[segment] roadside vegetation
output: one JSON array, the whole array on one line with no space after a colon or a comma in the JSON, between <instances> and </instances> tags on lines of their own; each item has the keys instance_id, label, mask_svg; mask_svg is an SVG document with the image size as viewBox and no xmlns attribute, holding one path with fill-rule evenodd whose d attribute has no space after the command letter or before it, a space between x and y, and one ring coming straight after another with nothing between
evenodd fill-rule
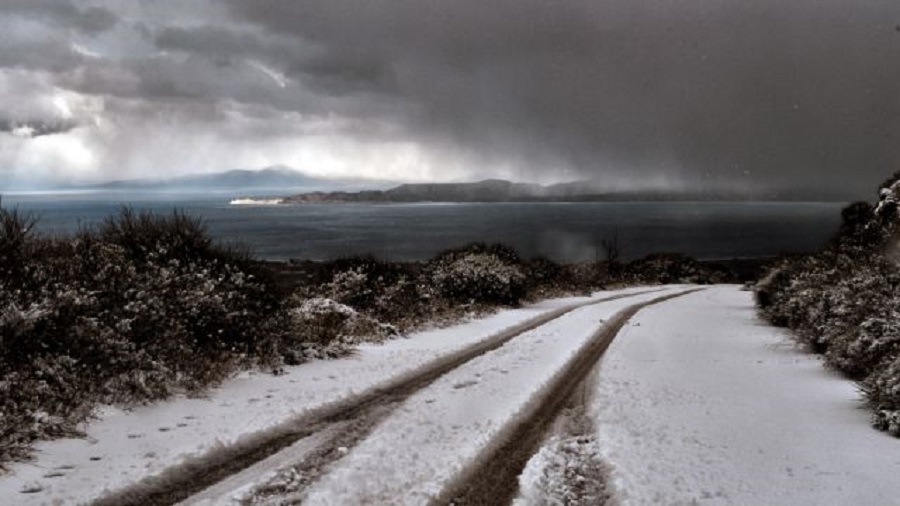
<instances>
[{"instance_id":1,"label":"roadside vegetation","mask_svg":"<svg viewBox=\"0 0 900 506\"><path fill-rule=\"evenodd\" d=\"M660 255L624 264L615 259L591 264L561 265L546 259L522 259L513 249L500 245L476 244L441 253L428 262L400 263L367 258L348 258L325 262L268 263L254 260L247 252L213 243L200 220L179 212L161 216L125 209L100 225L68 236L45 236L34 232L35 218L0 205L0 464L28 457L33 441L75 435L100 404L131 406L156 401L177 394L196 395L241 370L259 369L278 374L284 366L347 354L357 342L387 339L425 327L446 325L500 308L557 296L583 294L612 285L669 282L719 282L729 273L679 256Z\"/></svg>"},{"instance_id":2,"label":"roadside vegetation","mask_svg":"<svg viewBox=\"0 0 900 506\"><path fill-rule=\"evenodd\" d=\"M773 324L790 328L798 340L811 350L824 356L827 365L858 381L872 411L873 425L900 438L900 268L900 172L880 186L878 202L874 206L865 202L854 203L843 210L841 229L826 249L818 253L783 259L760 280L756 289L757 304L762 315Z\"/></svg>"}]
</instances>

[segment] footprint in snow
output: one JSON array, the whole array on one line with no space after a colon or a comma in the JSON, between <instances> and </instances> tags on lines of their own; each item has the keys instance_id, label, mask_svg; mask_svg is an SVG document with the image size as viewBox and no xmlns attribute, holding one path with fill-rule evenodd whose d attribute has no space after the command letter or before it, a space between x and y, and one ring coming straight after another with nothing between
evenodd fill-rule
<instances>
[{"instance_id":1,"label":"footprint in snow","mask_svg":"<svg viewBox=\"0 0 900 506\"><path fill-rule=\"evenodd\" d=\"M186 423L179 423L176 425L179 429L180 428L188 427L188 424Z\"/></svg>"},{"instance_id":2,"label":"footprint in snow","mask_svg":"<svg viewBox=\"0 0 900 506\"><path fill-rule=\"evenodd\" d=\"M91 461L101 461L102 459L102 457L97 456L93 456L88 459Z\"/></svg>"},{"instance_id":3,"label":"footprint in snow","mask_svg":"<svg viewBox=\"0 0 900 506\"><path fill-rule=\"evenodd\" d=\"M171 428L169 427L161 427L157 429L160 431L158 432L167 432L171 430Z\"/></svg>"},{"instance_id":4,"label":"footprint in snow","mask_svg":"<svg viewBox=\"0 0 900 506\"><path fill-rule=\"evenodd\" d=\"M455 389L461 389L478 384L478 380L468 380L470 381L465 381L454 384L453 387Z\"/></svg>"},{"instance_id":5,"label":"footprint in snow","mask_svg":"<svg viewBox=\"0 0 900 506\"><path fill-rule=\"evenodd\" d=\"M43 491L43 487L39 484L31 484L26 486L19 491L24 494L32 494L37 493Z\"/></svg>"},{"instance_id":6,"label":"footprint in snow","mask_svg":"<svg viewBox=\"0 0 900 506\"><path fill-rule=\"evenodd\" d=\"M135 439L143 437L143 434L128 434L127 437L129 439Z\"/></svg>"},{"instance_id":7,"label":"footprint in snow","mask_svg":"<svg viewBox=\"0 0 900 506\"><path fill-rule=\"evenodd\" d=\"M43 475L44 478L52 478L61 477L65 476L65 473L58 471L52 471Z\"/></svg>"}]
</instances>

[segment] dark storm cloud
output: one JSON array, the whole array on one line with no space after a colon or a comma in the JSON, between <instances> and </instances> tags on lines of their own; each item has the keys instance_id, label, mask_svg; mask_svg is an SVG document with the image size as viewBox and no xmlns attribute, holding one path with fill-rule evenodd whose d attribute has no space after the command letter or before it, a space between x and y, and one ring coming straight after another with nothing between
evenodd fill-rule
<instances>
[{"instance_id":1,"label":"dark storm cloud","mask_svg":"<svg viewBox=\"0 0 900 506\"><path fill-rule=\"evenodd\" d=\"M639 178L645 173L663 172L682 178L716 184L816 185L861 190L900 166L900 31L900 3L889 1L848 2L823 0L728 2L698 1L690 2L613 0L560 2L528 0L422 2L418 0L300 2L264 1L232 3L233 14L281 37L294 36L318 47L318 58L287 62L295 74L344 89L395 94L414 106L407 120L411 132L425 132L485 151L554 153L579 174ZM530 167L532 175L546 167Z\"/></svg>"},{"instance_id":2,"label":"dark storm cloud","mask_svg":"<svg viewBox=\"0 0 900 506\"><path fill-rule=\"evenodd\" d=\"M51 22L59 27L67 29L74 29L88 33L94 33L103 32L112 28L118 22L118 17L108 9L95 6L80 8L74 3L64 0L4 0L3 5L4 13L8 15L16 15L37 20L43 22Z\"/></svg>"},{"instance_id":3,"label":"dark storm cloud","mask_svg":"<svg viewBox=\"0 0 900 506\"><path fill-rule=\"evenodd\" d=\"M47 39L39 40L16 40L9 37L5 42L4 51L0 52L0 67L13 67L60 72L72 69L81 64L83 57L74 52L70 46L58 40Z\"/></svg>"},{"instance_id":4,"label":"dark storm cloud","mask_svg":"<svg viewBox=\"0 0 900 506\"><path fill-rule=\"evenodd\" d=\"M272 34L262 33L238 28L207 25L186 27L166 27L153 34L155 45L160 49L202 54L210 58L223 62L236 60L247 57L273 59L281 61L288 60L304 53L305 47L293 38L278 37Z\"/></svg>"},{"instance_id":5,"label":"dark storm cloud","mask_svg":"<svg viewBox=\"0 0 900 506\"><path fill-rule=\"evenodd\" d=\"M300 80L305 90L327 96L347 96L356 93L378 93L383 95L388 91L395 91L395 81L389 62L375 61L370 54L353 49L337 51L317 45L297 34L280 35L276 33L252 31L244 28L201 25L188 27L168 27L158 31L154 38L156 47L162 50L202 56L206 61L220 68L244 67L250 61L261 62L282 70L285 78ZM278 96L276 106L283 108L308 110L314 105L305 100L302 92L290 97ZM266 103L274 99L270 97L260 100ZM243 99L252 101L251 96Z\"/></svg>"},{"instance_id":6,"label":"dark storm cloud","mask_svg":"<svg viewBox=\"0 0 900 506\"><path fill-rule=\"evenodd\" d=\"M171 171L223 170L228 163L291 163L349 174L358 167L384 178L473 178L498 176L547 181L591 177L617 187L700 185L719 188L801 188L868 197L871 187L900 166L900 6L896 0L749 0L735 3L715 0L299 0L152 2L141 0L0 0L0 89L10 91L0 104L22 110L14 118L76 121L92 128L76 129L85 156L71 157L71 144L58 143L54 163L76 160L84 170L139 170L172 165ZM41 159L41 152L22 156L0 143L0 162ZM192 159L173 155L172 142L203 146Z\"/></svg>"}]
</instances>

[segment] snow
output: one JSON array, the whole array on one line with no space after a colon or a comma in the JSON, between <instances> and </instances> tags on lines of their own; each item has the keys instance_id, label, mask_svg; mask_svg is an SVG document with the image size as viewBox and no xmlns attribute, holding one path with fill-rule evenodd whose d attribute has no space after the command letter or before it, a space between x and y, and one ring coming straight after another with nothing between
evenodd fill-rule
<instances>
[{"instance_id":1,"label":"snow","mask_svg":"<svg viewBox=\"0 0 900 506\"><path fill-rule=\"evenodd\" d=\"M900 441L872 429L854 384L824 369L819 359L796 348L785 331L766 326L755 314L751 294L734 287L718 287L641 311L613 343L603 361L596 382L597 394L592 407L601 456L611 468L609 484L619 504L799 505L896 504L900 498Z\"/></svg>"},{"instance_id":2,"label":"snow","mask_svg":"<svg viewBox=\"0 0 900 506\"><path fill-rule=\"evenodd\" d=\"M331 471L310 487L301 501L308 505L362 504L423 504L438 497L441 492L510 426L549 381L566 366L602 324L620 310L637 303L678 291L682 287L670 287L666 290L581 308L520 336L494 351L483 355L451 371L408 399L363 441L349 452Z\"/></svg>"},{"instance_id":3,"label":"snow","mask_svg":"<svg viewBox=\"0 0 900 506\"><path fill-rule=\"evenodd\" d=\"M64 439L36 444L35 461L11 465L11 472L0 476L0 498L14 498L15 505L83 503L183 464L223 446L230 446L267 431L312 410L341 401L418 369L440 357L457 351L527 320L561 307L590 300L582 296L547 301L523 308L503 311L495 315L449 328L426 331L379 345L362 345L354 355L338 360L312 362L287 369L286 374L277 376L261 373L243 373L202 398L177 398L151 406L125 411L112 407L102 408L98 418L85 427L87 437L83 439ZM594 294L596 298L648 289L644 287Z\"/></svg>"},{"instance_id":4,"label":"snow","mask_svg":"<svg viewBox=\"0 0 900 506\"><path fill-rule=\"evenodd\" d=\"M283 203L283 199L278 198L272 199L246 198L237 198L230 201L230 205L241 205L250 206L254 205L258 206L267 205L278 205Z\"/></svg>"}]
</instances>

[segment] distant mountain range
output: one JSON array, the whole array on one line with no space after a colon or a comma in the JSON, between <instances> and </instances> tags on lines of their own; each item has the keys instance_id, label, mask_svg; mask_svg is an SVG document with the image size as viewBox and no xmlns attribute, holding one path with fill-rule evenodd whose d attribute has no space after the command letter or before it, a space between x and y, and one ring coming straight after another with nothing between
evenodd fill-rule
<instances>
[{"instance_id":1,"label":"distant mountain range","mask_svg":"<svg viewBox=\"0 0 900 506\"><path fill-rule=\"evenodd\" d=\"M259 170L231 170L219 173L187 175L168 179L145 179L119 180L90 184L51 185L17 183L0 180L0 191L114 190L123 191L199 192L217 191L248 196L259 196L268 203L275 202L271 197L277 196L279 202L287 204L341 202L369 202L400 203L433 202L583 202L606 201L824 201L847 202L853 198L845 194L830 193L814 188L755 191L687 191L671 190L615 191L596 179L545 185L514 182L497 179L460 183L410 183L392 187L389 181L317 178L287 167L277 166ZM253 203L254 198L235 199L241 203ZM293 190L304 192L288 196L283 196Z\"/></svg>"},{"instance_id":2,"label":"distant mountain range","mask_svg":"<svg viewBox=\"0 0 900 506\"><path fill-rule=\"evenodd\" d=\"M65 191L185 192L221 191L234 193L279 194L302 189L317 190L328 190L343 189L348 191L366 187L386 188L395 183L366 180L318 178L287 167L276 166L258 170L247 170L239 169L207 174L194 174L164 179L143 178L90 183L55 183L46 181L4 178L0 177L0 191L14 192L29 191L46 192Z\"/></svg>"},{"instance_id":3,"label":"distant mountain range","mask_svg":"<svg viewBox=\"0 0 900 506\"><path fill-rule=\"evenodd\" d=\"M336 187L345 186L346 182L316 178L292 169L281 167L272 167L260 170L245 170L237 169L219 173L190 175L167 179L147 179L119 180L96 184L86 186L92 189L166 190L182 189L187 190L211 190L277 188L321 187Z\"/></svg>"},{"instance_id":4,"label":"distant mountain range","mask_svg":"<svg viewBox=\"0 0 900 506\"><path fill-rule=\"evenodd\" d=\"M750 200L767 201L784 200L788 201L821 200L844 201L838 196L828 198L821 195L791 191L759 193L708 191L614 191L604 190L602 183L597 181L580 181L555 184L546 186L495 179L466 183L429 183L405 184L386 190L368 190L356 192L337 191L327 192L320 191L304 193L283 197L281 204L374 202L395 203L440 202L562 202L635 201L746 201Z\"/></svg>"}]
</instances>

